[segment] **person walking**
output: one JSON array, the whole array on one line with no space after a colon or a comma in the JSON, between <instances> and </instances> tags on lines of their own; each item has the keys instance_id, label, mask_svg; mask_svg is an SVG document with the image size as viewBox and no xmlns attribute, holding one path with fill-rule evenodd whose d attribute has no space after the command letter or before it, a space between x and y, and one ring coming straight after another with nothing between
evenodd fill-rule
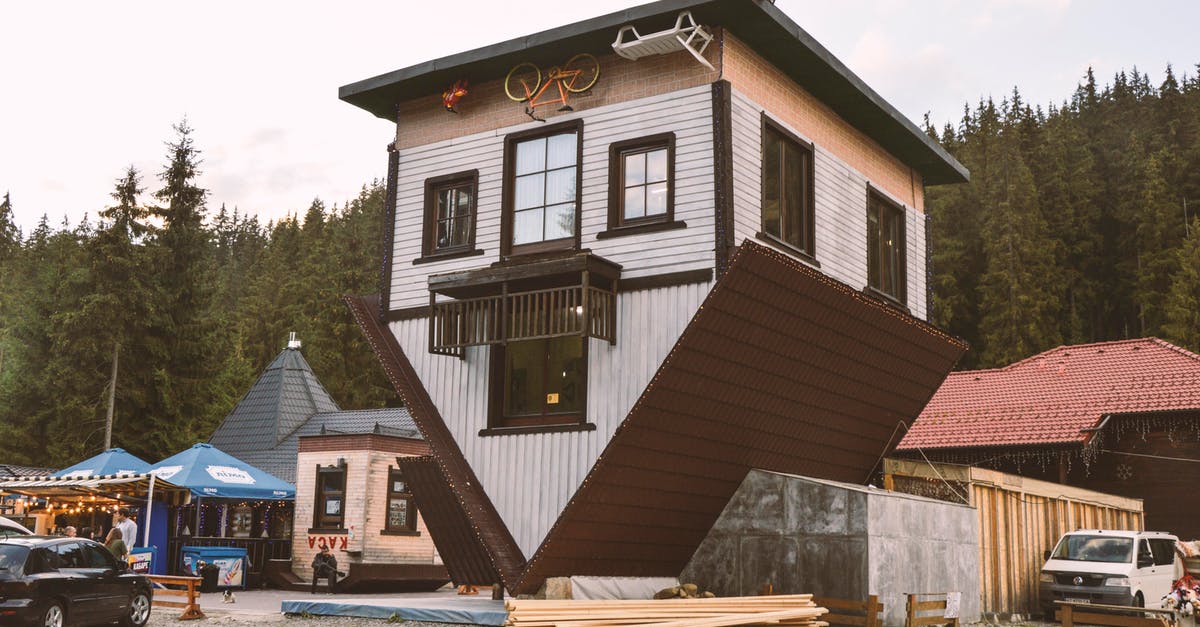
<instances>
[{"instance_id":1,"label":"person walking","mask_svg":"<svg viewBox=\"0 0 1200 627\"><path fill-rule=\"evenodd\" d=\"M311 589L311 594L316 594L317 585L319 580L323 577L327 578L329 591L331 594L336 592L336 583L338 575L336 558L330 551L328 545L321 545L319 553L313 558L312 567L314 572Z\"/></svg>"},{"instance_id":2,"label":"person walking","mask_svg":"<svg viewBox=\"0 0 1200 627\"><path fill-rule=\"evenodd\" d=\"M131 512L129 508L120 508L115 518L115 528L119 529L122 535L122 538L127 548L135 547L137 532L137 524L130 518Z\"/></svg>"},{"instance_id":3,"label":"person walking","mask_svg":"<svg viewBox=\"0 0 1200 627\"><path fill-rule=\"evenodd\" d=\"M118 561L124 563L128 563L128 549L126 544L123 539L122 534L119 528L113 527L108 533L104 544Z\"/></svg>"}]
</instances>

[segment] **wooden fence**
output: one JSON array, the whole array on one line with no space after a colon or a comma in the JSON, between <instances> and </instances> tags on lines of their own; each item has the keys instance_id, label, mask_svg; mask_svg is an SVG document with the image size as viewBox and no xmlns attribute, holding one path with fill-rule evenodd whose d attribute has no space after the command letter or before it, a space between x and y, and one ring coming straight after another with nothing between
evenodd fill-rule
<instances>
[{"instance_id":1,"label":"wooden fence","mask_svg":"<svg viewBox=\"0 0 1200 627\"><path fill-rule=\"evenodd\" d=\"M199 600L200 594L196 587L203 581L201 577L148 575L149 579L158 586L153 590L153 606L162 607L178 608L183 610L178 620L189 620L205 618L205 614L200 609ZM167 600L162 597L177 598L182 600Z\"/></svg>"},{"instance_id":2,"label":"wooden fence","mask_svg":"<svg viewBox=\"0 0 1200 627\"><path fill-rule=\"evenodd\" d=\"M1045 552L1051 549L1064 532L1085 528L1142 530L1144 525L1142 501L975 467L938 463L931 465L923 461L886 459L884 469L884 484L887 489L961 502L976 508L979 525L981 610L986 613L1034 613L1040 610L1038 595L1039 576Z\"/></svg>"}]
</instances>

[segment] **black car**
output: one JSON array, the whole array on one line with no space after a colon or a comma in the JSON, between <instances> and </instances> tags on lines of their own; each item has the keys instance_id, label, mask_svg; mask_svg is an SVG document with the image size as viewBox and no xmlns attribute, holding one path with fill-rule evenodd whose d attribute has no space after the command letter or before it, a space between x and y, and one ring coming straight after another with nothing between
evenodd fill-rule
<instances>
[{"instance_id":1,"label":"black car","mask_svg":"<svg viewBox=\"0 0 1200 627\"><path fill-rule=\"evenodd\" d=\"M140 627L149 621L153 589L148 578L132 572L103 546L93 541L80 538L21 536L0 540L0 625L35 625L42 627L120 623L125 626Z\"/></svg>"}]
</instances>

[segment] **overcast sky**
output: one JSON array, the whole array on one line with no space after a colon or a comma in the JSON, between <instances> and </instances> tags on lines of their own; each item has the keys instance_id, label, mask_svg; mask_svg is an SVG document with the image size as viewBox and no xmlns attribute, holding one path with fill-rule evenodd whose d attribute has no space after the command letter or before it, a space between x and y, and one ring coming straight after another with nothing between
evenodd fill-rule
<instances>
[{"instance_id":1,"label":"overcast sky","mask_svg":"<svg viewBox=\"0 0 1200 627\"><path fill-rule=\"evenodd\" d=\"M339 205L356 194L363 183L384 175L391 124L336 99L338 86L405 66L640 4L625 0L547 3L489 2L227 1L180 3L155 0L143 2L6 2L0 50L0 193L10 191L18 224L27 234L44 212L57 225L65 216L73 223L109 204L113 183L130 163L141 170L147 191L156 190L173 124L186 116L203 155L201 185L209 189L211 211L223 204L259 215L263 222L304 210L315 196ZM1138 66L1158 85L1168 62L1180 73L1194 74L1200 54L1192 29L1200 22L1200 1L1142 2L1135 11L1119 0L779 0L777 5L900 110L918 123L927 111L938 124L960 118L963 102L1006 95L1015 84L1032 103L1058 102L1066 97L1090 64L1104 83L1119 69Z\"/></svg>"}]
</instances>

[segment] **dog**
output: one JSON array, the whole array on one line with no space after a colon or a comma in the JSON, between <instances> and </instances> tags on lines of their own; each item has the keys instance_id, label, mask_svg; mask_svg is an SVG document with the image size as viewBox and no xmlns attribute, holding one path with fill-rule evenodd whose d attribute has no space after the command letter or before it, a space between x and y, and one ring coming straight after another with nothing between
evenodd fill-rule
<instances>
[{"instance_id":1,"label":"dog","mask_svg":"<svg viewBox=\"0 0 1200 627\"><path fill-rule=\"evenodd\" d=\"M226 589L223 593L223 598L222 602L228 604L236 603L236 597L234 593L231 589Z\"/></svg>"}]
</instances>

